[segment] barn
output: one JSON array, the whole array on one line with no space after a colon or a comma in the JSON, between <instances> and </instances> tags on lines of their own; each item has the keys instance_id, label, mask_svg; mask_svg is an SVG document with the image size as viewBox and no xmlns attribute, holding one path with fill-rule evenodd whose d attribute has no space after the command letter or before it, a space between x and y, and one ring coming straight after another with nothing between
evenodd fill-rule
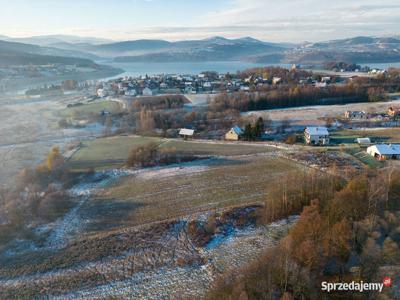
<instances>
[{"instance_id":1,"label":"barn","mask_svg":"<svg viewBox=\"0 0 400 300\"><path fill-rule=\"evenodd\" d=\"M396 144L377 144L379 145L374 145L367 148L367 153L372 156L379 160L400 159L400 145Z\"/></svg>"}]
</instances>

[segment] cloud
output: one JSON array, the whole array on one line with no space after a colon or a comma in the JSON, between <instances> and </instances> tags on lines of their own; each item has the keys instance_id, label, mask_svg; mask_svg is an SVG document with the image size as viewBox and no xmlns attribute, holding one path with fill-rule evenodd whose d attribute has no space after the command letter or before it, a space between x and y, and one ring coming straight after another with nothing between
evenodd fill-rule
<instances>
[{"instance_id":1,"label":"cloud","mask_svg":"<svg viewBox=\"0 0 400 300\"><path fill-rule=\"evenodd\" d=\"M377 5L376 1L366 0L351 1L337 0L328 4L324 1L308 0L287 0L275 1L235 0L229 9L212 12L203 16L203 23L216 27L244 28L246 25L250 29L254 25L254 35L277 38L281 37L280 40L293 40L297 41L308 40L320 40L344 37L352 35L367 35L396 33L396 28L400 27L400 6L396 1L383 0ZM249 35L253 35L249 29Z\"/></svg>"},{"instance_id":2,"label":"cloud","mask_svg":"<svg viewBox=\"0 0 400 300\"><path fill-rule=\"evenodd\" d=\"M167 2L151 0L130 0L138 3L152 1L157 4L157 9L151 17L153 21L146 28L144 24L149 24L138 18L132 18L132 22L127 21L129 17L122 14L120 23L112 18L108 21L98 18L101 22L97 24L82 24L75 28L56 27L34 28L38 34L55 34L60 33L87 36L95 36L117 40L140 39L139 38L176 40L205 38L217 35L233 38L246 36L250 36L267 41L286 42L319 41L363 35L373 35L377 36L398 34L398 28L400 28L400 5L397 0L337 0L329 2L318 0L281 0L277 1L265 0L217 0L204 0L203 12L199 12L194 9L190 10L190 17L184 18L173 17L170 24L163 20L168 14L162 9L167 7ZM8 30L14 32L18 31L28 35L30 27L18 29L14 25ZM189 9L193 4L188 2L184 9ZM45 29L49 32L41 32Z\"/></svg>"}]
</instances>

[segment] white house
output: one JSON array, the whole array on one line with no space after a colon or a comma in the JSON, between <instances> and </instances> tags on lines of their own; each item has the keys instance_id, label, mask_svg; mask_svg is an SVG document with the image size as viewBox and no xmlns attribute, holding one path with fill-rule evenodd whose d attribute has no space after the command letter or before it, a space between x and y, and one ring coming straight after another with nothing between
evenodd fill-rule
<instances>
[{"instance_id":1,"label":"white house","mask_svg":"<svg viewBox=\"0 0 400 300\"><path fill-rule=\"evenodd\" d=\"M136 90L134 89L129 89L127 90L126 90L124 94L127 96L136 96Z\"/></svg>"},{"instance_id":2,"label":"white house","mask_svg":"<svg viewBox=\"0 0 400 300\"><path fill-rule=\"evenodd\" d=\"M142 92L143 96L152 96L153 94L152 90L150 88L146 87L147 88L144 88Z\"/></svg>"},{"instance_id":3,"label":"white house","mask_svg":"<svg viewBox=\"0 0 400 300\"><path fill-rule=\"evenodd\" d=\"M225 135L225 139L228 140L232 140L236 141L240 139L240 138L243 134L244 133L242 129L238 126L233 126Z\"/></svg>"},{"instance_id":4,"label":"white house","mask_svg":"<svg viewBox=\"0 0 400 300\"><path fill-rule=\"evenodd\" d=\"M316 82L315 85L315 87L322 88L327 87L327 83L325 82Z\"/></svg>"},{"instance_id":5,"label":"white house","mask_svg":"<svg viewBox=\"0 0 400 300\"><path fill-rule=\"evenodd\" d=\"M328 145L329 143L329 132L327 128L325 127L307 127L304 132L305 140L307 144L314 145Z\"/></svg>"},{"instance_id":6,"label":"white house","mask_svg":"<svg viewBox=\"0 0 400 300\"><path fill-rule=\"evenodd\" d=\"M281 83L282 79L283 78L277 77L273 77L272 82L273 84L277 84Z\"/></svg>"},{"instance_id":7,"label":"white house","mask_svg":"<svg viewBox=\"0 0 400 300\"><path fill-rule=\"evenodd\" d=\"M101 98L106 97L108 96L108 92L104 89L98 89L97 92L97 96Z\"/></svg>"},{"instance_id":8,"label":"white house","mask_svg":"<svg viewBox=\"0 0 400 300\"><path fill-rule=\"evenodd\" d=\"M209 81L205 82L204 81L203 88L210 89L212 87L211 82L207 82Z\"/></svg>"},{"instance_id":9,"label":"white house","mask_svg":"<svg viewBox=\"0 0 400 300\"><path fill-rule=\"evenodd\" d=\"M396 159L400 159L400 145L396 144L377 144L379 145L374 145L367 148L367 153L372 156L380 160Z\"/></svg>"}]
</instances>

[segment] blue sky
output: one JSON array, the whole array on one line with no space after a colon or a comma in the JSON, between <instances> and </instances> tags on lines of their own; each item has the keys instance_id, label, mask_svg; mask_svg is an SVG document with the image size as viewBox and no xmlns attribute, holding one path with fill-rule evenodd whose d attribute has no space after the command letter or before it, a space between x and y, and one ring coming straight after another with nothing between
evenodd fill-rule
<instances>
[{"instance_id":1,"label":"blue sky","mask_svg":"<svg viewBox=\"0 0 400 300\"><path fill-rule=\"evenodd\" d=\"M54 0L0 0L0 34L18 37L35 35L64 34L99 37L117 40L123 40L145 38L160 38L170 40L202 38L218 35L232 37L252 36L263 40L296 42L325 40L360 35L391 35L400 33L400 2L396 0L337 0L333 1L313 0L204 0L200 1L180 0Z\"/></svg>"}]
</instances>

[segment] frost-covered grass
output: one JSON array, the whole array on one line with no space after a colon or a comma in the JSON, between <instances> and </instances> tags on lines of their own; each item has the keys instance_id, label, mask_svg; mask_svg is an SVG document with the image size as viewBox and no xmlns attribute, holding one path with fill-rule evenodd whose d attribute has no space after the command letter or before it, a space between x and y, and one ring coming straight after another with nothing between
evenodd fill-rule
<instances>
[{"instance_id":1,"label":"frost-covered grass","mask_svg":"<svg viewBox=\"0 0 400 300\"><path fill-rule=\"evenodd\" d=\"M185 141L178 139L165 139L154 137L132 136L115 136L117 137L100 138L95 140L83 142L81 147L72 157L68 164L71 169L80 171L90 168L94 168L97 170L101 170L113 168L118 168L123 166L132 148L145 145L151 142L158 144L162 148L174 148L179 152L184 154L203 155L219 155L224 156L253 154L274 151L275 149L266 145L254 143L255 144L248 143L244 144L236 143L219 142L195 141Z\"/></svg>"},{"instance_id":2,"label":"frost-covered grass","mask_svg":"<svg viewBox=\"0 0 400 300\"><path fill-rule=\"evenodd\" d=\"M103 110L111 113L115 113L120 112L122 108L120 103L115 101L98 101L92 103L69 107L66 108L57 112L58 115L62 117L67 118L84 119L89 117L92 115L99 115Z\"/></svg>"},{"instance_id":3,"label":"frost-covered grass","mask_svg":"<svg viewBox=\"0 0 400 300\"><path fill-rule=\"evenodd\" d=\"M80 148L72 157L68 163L68 166L74 170L84 170L90 168L94 168L97 170L101 170L114 168L118 168L123 166L129 154L130 150L136 147L145 145L152 142L160 144L162 139L152 137L124 136L116 136L118 137L101 138L90 141L86 141L82 143Z\"/></svg>"},{"instance_id":4,"label":"frost-covered grass","mask_svg":"<svg viewBox=\"0 0 400 300\"><path fill-rule=\"evenodd\" d=\"M86 215L93 230L101 230L103 226L107 227L112 226L116 227L139 224L183 216L224 207L264 201L270 187L286 174L297 170L297 163L273 156L261 155L260 156L225 159L212 159L190 163L179 167L170 167L148 170L134 176L122 178L119 182L98 195L91 201L82 207L82 213ZM94 215L92 224L89 219Z\"/></svg>"},{"instance_id":5,"label":"frost-covered grass","mask_svg":"<svg viewBox=\"0 0 400 300\"><path fill-rule=\"evenodd\" d=\"M200 141L195 141L171 140L162 144L161 147L171 147L175 148L179 151L185 153L197 155L218 155L225 156L240 155L244 155L260 153L269 152L274 150L273 148L263 145L254 143L254 144L247 143L245 144L225 142L210 142L208 143Z\"/></svg>"},{"instance_id":6,"label":"frost-covered grass","mask_svg":"<svg viewBox=\"0 0 400 300\"><path fill-rule=\"evenodd\" d=\"M44 298L48 297L58 299L82 299L127 298L131 299L186 298L201 298L211 286L214 279L223 272L247 264L257 257L265 248L273 246L287 231L297 218L293 217L264 226L237 228L232 228L225 239L217 238L211 247L202 248L194 247L185 229L186 221L154 224L147 227L125 230L105 235L96 236L82 241L82 245L70 245L64 251L50 255L48 262L54 266L46 272L33 273L24 276L0 279L0 298ZM29 263L36 268L41 266L37 260ZM80 246L80 256L73 256L78 246Z\"/></svg>"}]
</instances>

